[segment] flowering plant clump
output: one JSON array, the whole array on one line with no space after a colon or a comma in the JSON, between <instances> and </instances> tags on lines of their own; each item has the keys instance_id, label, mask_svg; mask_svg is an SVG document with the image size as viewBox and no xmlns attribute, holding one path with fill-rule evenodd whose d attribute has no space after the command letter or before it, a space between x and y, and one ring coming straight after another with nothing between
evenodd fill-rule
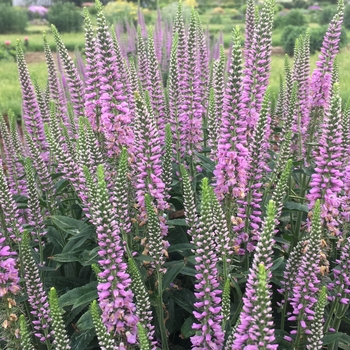
<instances>
[{"instance_id":1,"label":"flowering plant clump","mask_svg":"<svg viewBox=\"0 0 350 350\"><path fill-rule=\"evenodd\" d=\"M138 27L129 21L109 29L101 1L96 0L96 29L85 8L86 61L74 64L56 27L51 26L61 64L57 67L44 32L43 43L48 72L48 82L45 89L31 79L20 41L15 48L23 99L22 133L12 112L0 119L1 152L0 179L0 349L171 350L346 349L350 347L349 321L350 279L350 159L349 155L350 103L342 111L341 88L336 58L343 19L343 1L339 0L337 12L329 25L315 69L310 73L310 40L308 32L297 39L293 65L286 57L285 72L276 101L269 86L274 8L274 0L266 0L258 13L253 0L247 1L245 42L242 46L240 27L233 28L231 51L227 55L220 39L210 50L197 12L192 8L187 31L181 0L172 24L158 12L155 26L147 29L142 12L136 9Z\"/></svg>"}]
</instances>

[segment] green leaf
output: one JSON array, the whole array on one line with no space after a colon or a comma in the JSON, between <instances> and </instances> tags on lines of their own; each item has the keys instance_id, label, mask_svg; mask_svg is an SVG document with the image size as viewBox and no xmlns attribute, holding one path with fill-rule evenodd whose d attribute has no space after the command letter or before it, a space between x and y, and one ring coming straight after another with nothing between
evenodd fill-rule
<instances>
[{"instance_id":1,"label":"green leaf","mask_svg":"<svg viewBox=\"0 0 350 350\"><path fill-rule=\"evenodd\" d=\"M177 264L176 264L169 269L168 269L163 278L163 291L167 289L176 276L178 275L185 265L183 261L182 261Z\"/></svg>"},{"instance_id":2,"label":"green leaf","mask_svg":"<svg viewBox=\"0 0 350 350\"><path fill-rule=\"evenodd\" d=\"M178 305L182 308L190 313L192 313L194 309L194 304L196 300L194 294L189 290L184 288L180 290L174 290L172 291L171 296L177 305Z\"/></svg>"},{"instance_id":3,"label":"green leaf","mask_svg":"<svg viewBox=\"0 0 350 350\"><path fill-rule=\"evenodd\" d=\"M80 332L74 332L71 338L71 349L74 350L78 350L87 349L89 345L96 335L95 329L93 328L88 330Z\"/></svg>"},{"instance_id":4,"label":"green leaf","mask_svg":"<svg viewBox=\"0 0 350 350\"><path fill-rule=\"evenodd\" d=\"M62 308L67 306L72 305L79 299L92 291L96 291L97 289L97 281L93 281L83 286L76 288L73 289L62 295L59 299L59 304Z\"/></svg>"},{"instance_id":5,"label":"green leaf","mask_svg":"<svg viewBox=\"0 0 350 350\"><path fill-rule=\"evenodd\" d=\"M86 330L94 328L93 322L90 310L88 310L80 317L76 324L76 326L80 332L81 331Z\"/></svg>"},{"instance_id":6,"label":"green leaf","mask_svg":"<svg viewBox=\"0 0 350 350\"><path fill-rule=\"evenodd\" d=\"M83 245L87 240L95 237L96 233L95 227L93 226L88 226L80 232L70 238L68 242L65 246L62 251L62 253L67 252L69 252L75 250Z\"/></svg>"},{"instance_id":7,"label":"green leaf","mask_svg":"<svg viewBox=\"0 0 350 350\"><path fill-rule=\"evenodd\" d=\"M284 257L280 257L280 258L275 259L273 263L273 265L271 269L271 271L273 271L277 269L284 261Z\"/></svg>"},{"instance_id":8,"label":"green leaf","mask_svg":"<svg viewBox=\"0 0 350 350\"><path fill-rule=\"evenodd\" d=\"M98 254L100 247L96 246L94 249L84 250L81 255L80 263L84 266L89 266L93 264L98 262L99 259Z\"/></svg>"},{"instance_id":9,"label":"green leaf","mask_svg":"<svg viewBox=\"0 0 350 350\"><path fill-rule=\"evenodd\" d=\"M52 260L57 261L63 263L80 261L80 254L71 253L67 252L68 253L59 254L55 254L52 258Z\"/></svg>"},{"instance_id":10,"label":"green leaf","mask_svg":"<svg viewBox=\"0 0 350 350\"><path fill-rule=\"evenodd\" d=\"M188 226L185 219L172 219L174 220L168 220L167 223L169 226L186 226L186 227Z\"/></svg>"},{"instance_id":11,"label":"green leaf","mask_svg":"<svg viewBox=\"0 0 350 350\"><path fill-rule=\"evenodd\" d=\"M153 259L152 257L145 255L140 254L134 257L135 260L146 261L150 261L148 262L154 261L154 257Z\"/></svg>"},{"instance_id":12,"label":"green leaf","mask_svg":"<svg viewBox=\"0 0 350 350\"><path fill-rule=\"evenodd\" d=\"M323 346L324 345L326 345L331 344L341 339L343 335L343 333L339 332L335 332L337 333L329 333L325 335L322 339Z\"/></svg>"},{"instance_id":13,"label":"green leaf","mask_svg":"<svg viewBox=\"0 0 350 350\"><path fill-rule=\"evenodd\" d=\"M309 209L307 205L302 204L295 202L285 202L284 204L284 208L291 210L299 211L308 213L309 211Z\"/></svg>"},{"instance_id":14,"label":"green leaf","mask_svg":"<svg viewBox=\"0 0 350 350\"><path fill-rule=\"evenodd\" d=\"M56 188L55 194L57 195L58 194L62 192L66 189L70 182L67 180L61 179L63 180L58 181L55 186ZM63 173L59 174L61 176L62 174Z\"/></svg>"},{"instance_id":15,"label":"green leaf","mask_svg":"<svg viewBox=\"0 0 350 350\"><path fill-rule=\"evenodd\" d=\"M197 273L197 271L192 267L185 266L181 271L181 274L188 276L190 276L194 277Z\"/></svg>"},{"instance_id":16,"label":"green leaf","mask_svg":"<svg viewBox=\"0 0 350 350\"><path fill-rule=\"evenodd\" d=\"M168 249L168 253L175 252L180 252L194 249L196 247L192 244L188 243L178 243L180 244L175 244L169 247Z\"/></svg>"},{"instance_id":17,"label":"green leaf","mask_svg":"<svg viewBox=\"0 0 350 350\"><path fill-rule=\"evenodd\" d=\"M87 305L91 303L94 300L98 298L97 289L95 289L88 292L86 293L75 301L73 305L72 310L82 305Z\"/></svg>"},{"instance_id":18,"label":"green leaf","mask_svg":"<svg viewBox=\"0 0 350 350\"><path fill-rule=\"evenodd\" d=\"M196 330L192 329L192 326L195 321L194 317L193 316L189 316L184 322L181 328L181 333L183 337L184 338L186 339L194 335Z\"/></svg>"},{"instance_id":19,"label":"green leaf","mask_svg":"<svg viewBox=\"0 0 350 350\"><path fill-rule=\"evenodd\" d=\"M83 222L84 221L77 220L73 218L65 216L52 216L51 218L52 222L55 226L63 231L74 235L90 227L89 226L89 225Z\"/></svg>"}]
</instances>

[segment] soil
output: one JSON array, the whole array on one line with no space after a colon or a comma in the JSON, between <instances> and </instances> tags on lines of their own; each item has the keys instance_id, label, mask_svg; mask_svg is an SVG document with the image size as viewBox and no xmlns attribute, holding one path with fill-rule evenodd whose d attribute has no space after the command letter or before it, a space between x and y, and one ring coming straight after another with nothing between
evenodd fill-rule
<instances>
[{"instance_id":1,"label":"soil","mask_svg":"<svg viewBox=\"0 0 350 350\"><path fill-rule=\"evenodd\" d=\"M26 54L25 52L25 57L27 64L45 62L45 56L44 52L27 52ZM57 61L57 55L54 51L53 54L54 60ZM74 57L74 52L69 52L69 54L73 59Z\"/></svg>"}]
</instances>

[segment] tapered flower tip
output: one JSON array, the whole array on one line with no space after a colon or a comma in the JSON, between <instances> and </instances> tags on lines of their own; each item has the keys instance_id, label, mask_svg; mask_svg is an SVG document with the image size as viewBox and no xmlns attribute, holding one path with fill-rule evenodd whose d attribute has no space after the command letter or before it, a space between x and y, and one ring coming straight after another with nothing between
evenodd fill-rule
<instances>
[{"instance_id":1,"label":"tapered flower tip","mask_svg":"<svg viewBox=\"0 0 350 350\"><path fill-rule=\"evenodd\" d=\"M16 41L16 51L18 56L19 52L21 54L23 54L23 52L20 40L18 38Z\"/></svg>"},{"instance_id":2,"label":"tapered flower tip","mask_svg":"<svg viewBox=\"0 0 350 350\"><path fill-rule=\"evenodd\" d=\"M98 11L102 11L103 6L100 0L95 0L95 7L97 10Z\"/></svg>"},{"instance_id":3,"label":"tapered flower tip","mask_svg":"<svg viewBox=\"0 0 350 350\"><path fill-rule=\"evenodd\" d=\"M55 25L53 24L51 24L51 30L53 34L54 35L58 35L58 31Z\"/></svg>"},{"instance_id":4,"label":"tapered flower tip","mask_svg":"<svg viewBox=\"0 0 350 350\"><path fill-rule=\"evenodd\" d=\"M208 190L208 178L203 178L201 186L202 187L202 191Z\"/></svg>"},{"instance_id":5,"label":"tapered flower tip","mask_svg":"<svg viewBox=\"0 0 350 350\"><path fill-rule=\"evenodd\" d=\"M337 9L338 12L342 12L344 9L344 0L338 0Z\"/></svg>"},{"instance_id":6,"label":"tapered flower tip","mask_svg":"<svg viewBox=\"0 0 350 350\"><path fill-rule=\"evenodd\" d=\"M105 175L104 168L102 164L101 164L97 166L97 176L99 184L100 182L104 182L105 180Z\"/></svg>"},{"instance_id":7,"label":"tapered flower tip","mask_svg":"<svg viewBox=\"0 0 350 350\"><path fill-rule=\"evenodd\" d=\"M259 279L259 284L265 285L266 283L267 277L266 268L264 264L265 263L260 263L258 267Z\"/></svg>"},{"instance_id":8,"label":"tapered flower tip","mask_svg":"<svg viewBox=\"0 0 350 350\"><path fill-rule=\"evenodd\" d=\"M270 200L267 206L267 216L269 217L273 217L275 214L276 208L275 201L271 200Z\"/></svg>"},{"instance_id":9,"label":"tapered flower tip","mask_svg":"<svg viewBox=\"0 0 350 350\"><path fill-rule=\"evenodd\" d=\"M333 96L336 96L340 94L340 86L339 82L335 82L337 83L334 83L332 90Z\"/></svg>"},{"instance_id":10,"label":"tapered flower tip","mask_svg":"<svg viewBox=\"0 0 350 350\"><path fill-rule=\"evenodd\" d=\"M313 211L313 218L312 220L314 223L319 221L321 216L321 208L320 201L321 200L317 199L314 206Z\"/></svg>"},{"instance_id":11,"label":"tapered flower tip","mask_svg":"<svg viewBox=\"0 0 350 350\"><path fill-rule=\"evenodd\" d=\"M89 12L87 8L85 6L83 9L83 16L86 20L87 17L89 17Z\"/></svg>"}]
</instances>

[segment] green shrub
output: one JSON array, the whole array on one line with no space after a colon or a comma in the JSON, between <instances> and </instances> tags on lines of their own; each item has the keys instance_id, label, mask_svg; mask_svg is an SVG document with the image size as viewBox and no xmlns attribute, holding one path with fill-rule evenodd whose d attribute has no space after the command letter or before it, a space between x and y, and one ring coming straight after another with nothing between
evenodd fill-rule
<instances>
[{"instance_id":1,"label":"green shrub","mask_svg":"<svg viewBox=\"0 0 350 350\"><path fill-rule=\"evenodd\" d=\"M344 18L343 23L345 28L350 29L350 4L349 4L345 7L344 14Z\"/></svg>"},{"instance_id":2,"label":"green shrub","mask_svg":"<svg viewBox=\"0 0 350 350\"><path fill-rule=\"evenodd\" d=\"M322 45L323 39L327 30L328 26L324 26L317 28L313 28L310 33L310 53L313 54L317 51L319 51ZM340 47L344 47L347 43L347 36L346 32L344 28L342 28L342 30L340 38Z\"/></svg>"},{"instance_id":3,"label":"green shrub","mask_svg":"<svg viewBox=\"0 0 350 350\"><path fill-rule=\"evenodd\" d=\"M27 18L26 11L22 9L17 7L13 7L7 4L2 3L0 6L0 34L11 33L23 33L27 25Z\"/></svg>"},{"instance_id":4,"label":"green shrub","mask_svg":"<svg viewBox=\"0 0 350 350\"><path fill-rule=\"evenodd\" d=\"M81 30L83 19L81 12L73 3L57 3L51 7L48 13L48 19L49 23L54 24L59 32L76 32Z\"/></svg>"},{"instance_id":5,"label":"green shrub","mask_svg":"<svg viewBox=\"0 0 350 350\"><path fill-rule=\"evenodd\" d=\"M307 22L305 17L300 10L294 9L290 11L289 12L284 18L284 25L286 26L290 25L295 26L304 26Z\"/></svg>"},{"instance_id":6,"label":"green shrub","mask_svg":"<svg viewBox=\"0 0 350 350\"><path fill-rule=\"evenodd\" d=\"M285 51L288 55L292 56L294 52L295 41L299 36L301 34L305 33L307 27L287 26L284 30L282 34L281 40L283 43L283 47ZM312 28L310 32L310 53L313 54L317 51L320 51L326 31L327 31L328 26L324 26L317 28ZM346 46L347 42L347 37L345 29L343 28L340 38L340 47Z\"/></svg>"},{"instance_id":7,"label":"green shrub","mask_svg":"<svg viewBox=\"0 0 350 350\"><path fill-rule=\"evenodd\" d=\"M320 25L328 25L331 21L333 17L337 12L337 11L336 7L332 6L328 6L324 8L323 11L320 11L318 20Z\"/></svg>"},{"instance_id":8,"label":"green shrub","mask_svg":"<svg viewBox=\"0 0 350 350\"><path fill-rule=\"evenodd\" d=\"M285 27L282 34L281 41L283 44L284 51L289 55L292 56L294 51L295 42L298 37L303 33L306 31L306 27L292 26L290 25Z\"/></svg>"},{"instance_id":9,"label":"green shrub","mask_svg":"<svg viewBox=\"0 0 350 350\"><path fill-rule=\"evenodd\" d=\"M212 24L220 24L218 25L222 24L222 16L218 14L214 15L210 18L209 23Z\"/></svg>"},{"instance_id":10,"label":"green shrub","mask_svg":"<svg viewBox=\"0 0 350 350\"><path fill-rule=\"evenodd\" d=\"M137 6L135 3L124 1L119 1L117 2L109 2L104 8L104 12L106 16L106 17L111 24L113 23L126 22L134 21L135 24L137 20Z\"/></svg>"}]
</instances>

